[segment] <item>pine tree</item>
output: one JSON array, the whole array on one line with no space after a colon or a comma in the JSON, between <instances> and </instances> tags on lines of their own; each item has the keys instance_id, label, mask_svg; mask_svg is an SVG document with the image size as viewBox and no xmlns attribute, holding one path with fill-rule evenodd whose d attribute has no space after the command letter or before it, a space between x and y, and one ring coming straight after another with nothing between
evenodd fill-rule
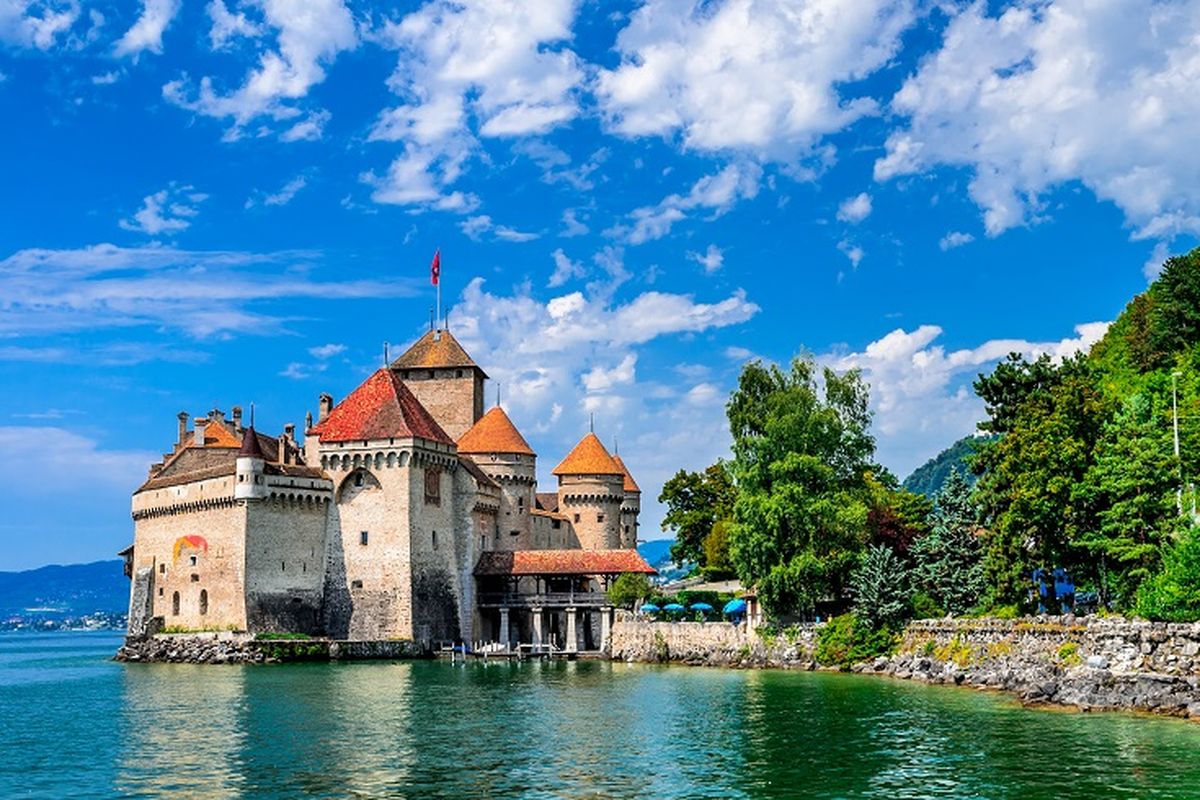
<instances>
[{"instance_id":1,"label":"pine tree","mask_svg":"<svg viewBox=\"0 0 1200 800\"><path fill-rule=\"evenodd\" d=\"M978 604L984 589L982 550L977 534L977 512L973 502L971 485L959 470L954 469L936 497L930 532L915 543L913 549L916 582L940 607L955 615L965 613Z\"/></svg>"},{"instance_id":2,"label":"pine tree","mask_svg":"<svg viewBox=\"0 0 1200 800\"><path fill-rule=\"evenodd\" d=\"M909 573L902 560L888 547L881 545L872 545L862 555L859 566L851 575L851 592L855 617L873 628L892 627L903 621L910 608L911 583Z\"/></svg>"}]
</instances>

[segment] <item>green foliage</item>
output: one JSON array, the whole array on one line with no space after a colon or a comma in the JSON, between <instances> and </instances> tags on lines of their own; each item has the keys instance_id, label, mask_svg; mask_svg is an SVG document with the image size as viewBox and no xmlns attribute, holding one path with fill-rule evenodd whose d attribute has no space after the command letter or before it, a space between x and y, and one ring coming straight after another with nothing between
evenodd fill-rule
<instances>
[{"instance_id":1,"label":"green foliage","mask_svg":"<svg viewBox=\"0 0 1200 800\"><path fill-rule=\"evenodd\" d=\"M826 368L819 386L813 360L796 358L787 371L755 361L745 365L727 408L735 454L730 466L738 490L730 536L730 559L743 585L755 586L767 613L811 612L818 601L841 598L863 542L870 493L868 480L881 469L873 462L874 441L869 431L870 414L866 387L856 371L841 376Z\"/></svg>"},{"instance_id":2,"label":"green foliage","mask_svg":"<svg viewBox=\"0 0 1200 800\"><path fill-rule=\"evenodd\" d=\"M971 486L960 471L956 469L951 471L936 499L930 532L916 541L913 547L915 582L935 606L955 615L962 615L978 604L985 588L981 545L977 534L978 513L972 498Z\"/></svg>"},{"instance_id":3,"label":"green foliage","mask_svg":"<svg viewBox=\"0 0 1200 800\"><path fill-rule=\"evenodd\" d=\"M975 479L972 473L972 466L978 447L992 439L969 435L955 442L936 456L918 467L903 481L902 488L909 492L920 494L932 499L939 493L950 474L956 470L964 474L972 485Z\"/></svg>"},{"instance_id":4,"label":"green foliage","mask_svg":"<svg viewBox=\"0 0 1200 800\"><path fill-rule=\"evenodd\" d=\"M1082 657L1079 651L1080 647L1078 643L1074 642L1065 642L1058 648L1057 655L1057 660L1063 665L1069 667L1078 665L1082 663Z\"/></svg>"},{"instance_id":5,"label":"green foliage","mask_svg":"<svg viewBox=\"0 0 1200 800\"><path fill-rule=\"evenodd\" d=\"M704 559L703 574L710 580L719 580L735 575L729 554L729 537L732 524L732 519L719 519L713 526L710 532L703 540Z\"/></svg>"},{"instance_id":6,"label":"green foliage","mask_svg":"<svg viewBox=\"0 0 1200 800\"><path fill-rule=\"evenodd\" d=\"M817 662L823 665L834 666L846 670L855 664L871 660L880 656L890 656L898 647L899 637L887 628L874 628L856 619L853 614L845 614L829 620L817 633L817 643L814 653Z\"/></svg>"},{"instance_id":7,"label":"green foliage","mask_svg":"<svg viewBox=\"0 0 1200 800\"><path fill-rule=\"evenodd\" d=\"M622 573L611 585L607 593L609 601L615 607L632 609L639 600L649 598L654 591L646 575L641 573Z\"/></svg>"},{"instance_id":8,"label":"green foliage","mask_svg":"<svg viewBox=\"0 0 1200 800\"><path fill-rule=\"evenodd\" d=\"M912 615L913 619L931 619L944 617L947 612L945 608L939 605L934 599L924 592L918 590L911 599Z\"/></svg>"},{"instance_id":9,"label":"green foliage","mask_svg":"<svg viewBox=\"0 0 1200 800\"><path fill-rule=\"evenodd\" d=\"M256 634L255 639L260 641L283 640L306 640L310 638L309 634L289 632L264 632Z\"/></svg>"},{"instance_id":10,"label":"green foliage","mask_svg":"<svg viewBox=\"0 0 1200 800\"><path fill-rule=\"evenodd\" d=\"M1163 556L1161 569L1142 584L1137 595L1136 610L1139 615L1148 619L1181 622L1189 622L1200 620L1200 529L1193 527L1183 533L1177 542L1166 548Z\"/></svg>"},{"instance_id":11,"label":"green foliage","mask_svg":"<svg viewBox=\"0 0 1200 800\"><path fill-rule=\"evenodd\" d=\"M708 564L705 541L711 535L717 522L731 518L736 492L727 465L721 460L700 473L681 470L665 483L658 500L668 508L663 520L663 529L674 532L675 542L671 548L671 559L679 564L694 563L702 567Z\"/></svg>"},{"instance_id":12,"label":"green foliage","mask_svg":"<svg viewBox=\"0 0 1200 800\"><path fill-rule=\"evenodd\" d=\"M895 552L882 545L872 545L862 555L859 565L851 577L851 591L854 615L861 621L873 628L892 627L900 624L910 611L911 584L908 569Z\"/></svg>"},{"instance_id":13,"label":"green foliage","mask_svg":"<svg viewBox=\"0 0 1200 800\"><path fill-rule=\"evenodd\" d=\"M867 538L870 543L880 544L900 554L907 554L914 541L929 531L928 520L933 507L932 502L924 496L901 490L897 491L881 482L873 480L868 483L871 496L870 505L867 516Z\"/></svg>"}]
</instances>

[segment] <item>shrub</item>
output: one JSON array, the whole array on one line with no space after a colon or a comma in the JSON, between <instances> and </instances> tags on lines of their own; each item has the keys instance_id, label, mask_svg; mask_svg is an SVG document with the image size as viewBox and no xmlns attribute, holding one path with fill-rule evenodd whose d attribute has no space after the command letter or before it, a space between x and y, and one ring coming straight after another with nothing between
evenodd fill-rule
<instances>
[{"instance_id":1,"label":"shrub","mask_svg":"<svg viewBox=\"0 0 1200 800\"><path fill-rule=\"evenodd\" d=\"M934 599L924 592L916 592L913 597L911 603L913 619L931 619L944 617L947 611L939 605Z\"/></svg>"},{"instance_id":2,"label":"shrub","mask_svg":"<svg viewBox=\"0 0 1200 800\"><path fill-rule=\"evenodd\" d=\"M640 600L651 596L652 588L648 579L643 573L622 573L614 582L608 591L608 599L614 606L622 608L631 608Z\"/></svg>"},{"instance_id":3,"label":"shrub","mask_svg":"<svg viewBox=\"0 0 1200 800\"><path fill-rule=\"evenodd\" d=\"M1020 617L1020 610L1015 603L1010 605L1005 605L995 606L988 610L983 616L999 619L1016 619Z\"/></svg>"},{"instance_id":4,"label":"shrub","mask_svg":"<svg viewBox=\"0 0 1200 800\"><path fill-rule=\"evenodd\" d=\"M845 671L857 663L871 660L877 657L892 655L898 644L898 637L888 628L873 628L850 613L833 618L818 631L815 657L819 664L839 667Z\"/></svg>"},{"instance_id":5,"label":"shrub","mask_svg":"<svg viewBox=\"0 0 1200 800\"><path fill-rule=\"evenodd\" d=\"M1076 666L1082 663L1082 658L1079 652L1079 644L1075 642L1066 642L1060 646L1057 652L1058 661L1065 666Z\"/></svg>"},{"instance_id":6,"label":"shrub","mask_svg":"<svg viewBox=\"0 0 1200 800\"><path fill-rule=\"evenodd\" d=\"M1200 531L1194 527L1183 534L1179 540L1165 551L1161 569L1142 584L1138 591L1135 609L1139 615L1148 619L1178 622L1190 622L1200 619Z\"/></svg>"}]
</instances>

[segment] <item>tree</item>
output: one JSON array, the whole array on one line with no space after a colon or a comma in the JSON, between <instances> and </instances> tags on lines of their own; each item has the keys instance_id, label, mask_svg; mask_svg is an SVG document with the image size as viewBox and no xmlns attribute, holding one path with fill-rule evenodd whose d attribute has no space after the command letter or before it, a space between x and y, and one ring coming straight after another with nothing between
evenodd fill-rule
<instances>
[{"instance_id":1,"label":"tree","mask_svg":"<svg viewBox=\"0 0 1200 800\"><path fill-rule=\"evenodd\" d=\"M899 625L907 615L910 609L911 583L908 569L898 555L886 546L872 545L862 555L858 566L851 576L851 590L854 616L872 628L893 628Z\"/></svg>"},{"instance_id":2,"label":"tree","mask_svg":"<svg viewBox=\"0 0 1200 800\"><path fill-rule=\"evenodd\" d=\"M613 606L623 608L633 608L638 601L650 597L653 589L646 575L641 573L623 573L616 579L608 590L608 599Z\"/></svg>"},{"instance_id":3,"label":"tree","mask_svg":"<svg viewBox=\"0 0 1200 800\"><path fill-rule=\"evenodd\" d=\"M732 520L724 519L717 521L703 543L705 558L704 574L708 579L721 579L735 575L729 556L729 533L732 526Z\"/></svg>"},{"instance_id":4,"label":"tree","mask_svg":"<svg viewBox=\"0 0 1200 800\"><path fill-rule=\"evenodd\" d=\"M1179 541L1165 550L1161 570L1143 583L1139 589L1136 606L1138 614L1148 619L1181 622L1192 622L1200 619L1200 529L1191 526L1182 536Z\"/></svg>"},{"instance_id":5,"label":"tree","mask_svg":"<svg viewBox=\"0 0 1200 800\"><path fill-rule=\"evenodd\" d=\"M872 502L867 515L867 532L868 542L886 546L906 559L913 542L928 532L928 519L933 507L932 502L924 496L903 490L894 490L883 485L872 483Z\"/></svg>"},{"instance_id":6,"label":"tree","mask_svg":"<svg viewBox=\"0 0 1200 800\"><path fill-rule=\"evenodd\" d=\"M971 487L966 478L957 468L950 472L937 496L931 518L931 530L914 543L915 577L918 586L942 609L954 615L966 613L978 604L984 590L982 551L978 535L978 513L972 501Z\"/></svg>"},{"instance_id":7,"label":"tree","mask_svg":"<svg viewBox=\"0 0 1200 800\"><path fill-rule=\"evenodd\" d=\"M1174 534L1178 525L1175 491L1179 484L1177 465L1173 455L1168 421L1155 412L1146 395L1137 394L1129 398L1120 412L1106 424L1101 438L1096 447L1095 458L1083 481L1073 489L1073 500L1079 505L1093 509L1094 528L1081 533L1078 542L1104 562L1106 577L1111 575L1111 585L1106 581L1104 594L1115 593L1120 605L1128 607L1134 600L1138 587L1160 563L1160 546Z\"/></svg>"},{"instance_id":8,"label":"tree","mask_svg":"<svg viewBox=\"0 0 1200 800\"><path fill-rule=\"evenodd\" d=\"M722 460L700 473L681 470L664 484L658 501L668 506L663 522L663 529L674 533L675 541L671 548L671 559L679 564L694 563L701 567L706 565L705 539L711 534L717 521L731 518L736 491L726 465Z\"/></svg>"},{"instance_id":9,"label":"tree","mask_svg":"<svg viewBox=\"0 0 1200 800\"><path fill-rule=\"evenodd\" d=\"M825 368L819 385L813 360L797 358L787 371L755 361L745 365L727 407L735 454L730 466L738 490L730 536L730 559L743 585L755 586L766 610L773 614L813 610L818 600L841 600L850 573L862 548L870 493L869 479L881 470L873 461L874 441L869 431L870 418L867 390L857 370L841 375Z\"/></svg>"}]
</instances>

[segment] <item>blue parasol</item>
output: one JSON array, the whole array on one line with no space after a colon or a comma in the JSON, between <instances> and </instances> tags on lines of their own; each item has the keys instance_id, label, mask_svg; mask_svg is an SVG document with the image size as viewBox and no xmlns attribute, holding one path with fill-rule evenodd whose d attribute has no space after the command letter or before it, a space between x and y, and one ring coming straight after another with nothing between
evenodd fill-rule
<instances>
[{"instance_id":1,"label":"blue parasol","mask_svg":"<svg viewBox=\"0 0 1200 800\"><path fill-rule=\"evenodd\" d=\"M640 611L643 613L656 613L660 611L660 609L657 605L650 603L646 603L641 606Z\"/></svg>"},{"instance_id":2,"label":"blue parasol","mask_svg":"<svg viewBox=\"0 0 1200 800\"><path fill-rule=\"evenodd\" d=\"M681 604L675 603L670 603L663 607L663 611L674 612L678 612L686 610Z\"/></svg>"},{"instance_id":3,"label":"blue parasol","mask_svg":"<svg viewBox=\"0 0 1200 800\"><path fill-rule=\"evenodd\" d=\"M722 610L724 614L744 614L747 609L747 602L743 599L734 599L725 604Z\"/></svg>"},{"instance_id":4,"label":"blue parasol","mask_svg":"<svg viewBox=\"0 0 1200 800\"><path fill-rule=\"evenodd\" d=\"M714 610L713 606L704 602L695 602L690 607L692 611L709 612Z\"/></svg>"}]
</instances>

